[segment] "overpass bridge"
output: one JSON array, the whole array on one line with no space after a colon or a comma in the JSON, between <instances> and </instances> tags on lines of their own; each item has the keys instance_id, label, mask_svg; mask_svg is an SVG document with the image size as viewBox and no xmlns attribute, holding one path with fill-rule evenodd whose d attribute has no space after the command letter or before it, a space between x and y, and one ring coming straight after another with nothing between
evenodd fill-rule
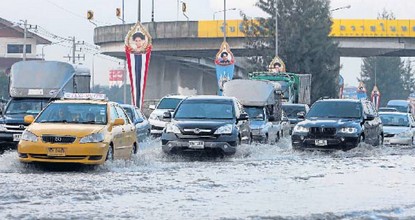
<instances>
[{"instance_id":1,"label":"overpass bridge","mask_svg":"<svg viewBox=\"0 0 415 220\"><path fill-rule=\"evenodd\" d=\"M223 39L223 21L175 21L171 22L152 22L143 24L153 38L153 46L147 90L145 99L159 98L169 93L184 94L214 94L217 89L213 58L218 51ZM340 57L395 56L406 57L415 56L415 20L376 20L334 19L330 36L339 43ZM127 33L134 24L105 26L94 28L94 43L100 46L102 53L119 58L125 59L124 40ZM255 55L245 47L247 40L242 30L242 20L228 20L227 25L227 40L233 53L237 58L236 75L242 76L245 72L243 57Z\"/></svg>"}]
</instances>

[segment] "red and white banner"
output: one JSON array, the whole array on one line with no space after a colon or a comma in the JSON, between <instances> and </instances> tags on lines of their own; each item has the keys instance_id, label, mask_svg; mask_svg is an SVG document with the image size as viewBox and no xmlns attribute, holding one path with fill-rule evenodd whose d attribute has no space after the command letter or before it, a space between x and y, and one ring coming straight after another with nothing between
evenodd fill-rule
<instances>
[{"instance_id":1,"label":"red and white banner","mask_svg":"<svg viewBox=\"0 0 415 220\"><path fill-rule=\"evenodd\" d=\"M151 45L144 54L138 54L133 52L126 46L126 51L127 67L128 69L131 88L131 99L132 105L136 106L141 108L144 98L149 66L151 54Z\"/></svg>"}]
</instances>

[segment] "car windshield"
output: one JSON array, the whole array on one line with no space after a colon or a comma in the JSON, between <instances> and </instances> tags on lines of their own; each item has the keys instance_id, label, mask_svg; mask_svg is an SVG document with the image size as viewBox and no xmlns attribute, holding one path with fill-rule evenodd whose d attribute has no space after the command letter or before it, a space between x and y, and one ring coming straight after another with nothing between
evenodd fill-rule
<instances>
[{"instance_id":1,"label":"car windshield","mask_svg":"<svg viewBox=\"0 0 415 220\"><path fill-rule=\"evenodd\" d=\"M5 114L38 114L47 104L48 100L42 99L26 99L22 100L16 99L12 99L14 100L11 100L5 112Z\"/></svg>"},{"instance_id":2,"label":"car windshield","mask_svg":"<svg viewBox=\"0 0 415 220\"><path fill-rule=\"evenodd\" d=\"M233 119L234 117L233 105L232 102L228 102L196 101L188 100L190 101L186 101L179 106L174 116L175 119Z\"/></svg>"},{"instance_id":3,"label":"car windshield","mask_svg":"<svg viewBox=\"0 0 415 220\"><path fill-rule=\"evenodd\" d=\"M282 108L284 111L287 117L292 118L297 118L297 113L302 112L306 113L305 112L305 108L304 106L296 105L283 105Z\"/></svg>"},{"instance_id":4,"label":"car windshield","mask_svg":"<svg viewBox=\"0 0 415 220\"><path fill-rule=\"evenodd\" d=\"M377 111L382 112L395 112L399 111L395 108L379 108L379 110Z\"/></svg>"},{"instance_id":5,"label":"car windshield","mask_svg":"<svg viewBox=\"0 0 415 220\"><path fill-rule=\"evenodd\" d=\"M254 120L261 121L265 119L264 114L264 109L261 107L245 107L245 110L248 115L250 120Z\"/></svg>"},{"instance_id":6,"label":"car windshield","mask_svg":"<svg viewBox=\"0 0 415 220\"><path fill-rule=\"evenodd\" d=\"M182 100L183 99L175 98L163 98L160 102L157 107L157 109L175 109L177 106Z\"/></svg>"},{"instance_id":7,"label":"car windshield","mask_svg":"<svg viewBox=\"0 0 415 220\"><path fill-rule=\"evenodd\" d=\"M388 105L388 107L397 109L400 113L401 112L405 113L409 112L409 110L407 106L398 106Z\"/></svg>"},{"instance_id":8,"label":"car windshield","mask_svg":"<svg viewBox=\"0 0 415 220\"><path fill-rule=\"evenodd\" d=\"M336 118L360 118L362 114L361 104L360 103L352 102L347 102L341 101L337 102L331 101L319 101L321 102L316 102L311 108L307 115L307 118L319 117Z\"/></svg>"},{"instance_id":9,"label":"car windshield","mask_svg":"<svg viewBox=\"0 0 415 220\"><path fill-rule=\"evenodd\" d=\"M409 120L407 115L403 115L387 114L380 114L380 117L382 122L384 126L402 126L407 127L410 125Z\"/></svg>"},{"instance_id":10,"label":"car windshield","mask_svg":"<svg viewBox=\"0 0 415 220\"><path fill-rule=\"evenodd\" d=\"M107 124L107 104L82 103L52 103L46 107L38 117L36 120L37 123L70 123L93 124Z\"/></svg>"}]
</instances>

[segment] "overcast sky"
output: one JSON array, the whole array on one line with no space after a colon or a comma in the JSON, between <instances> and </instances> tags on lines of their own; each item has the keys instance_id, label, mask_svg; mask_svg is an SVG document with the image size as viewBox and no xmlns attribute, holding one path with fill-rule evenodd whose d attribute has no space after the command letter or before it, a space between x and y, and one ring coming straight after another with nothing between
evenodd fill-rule
<instances>
[{"instance_id":1,"label":"overcast sky","mask_svg":"<svg viewBox=\"0 0 415 220\"><path fill-rule=\"evenodd\" d=\"M115 15L115 8L121 7L123 0L1 0L0 15L4 19L14 22L26 19L29 24L38 25L52 33L63 37L74 36L78 39L93 44L93 30L95 26L85 19L87 10L93 10L98 26L122 23ZM415 19L415 0L331 0L332 9L344 6L351 5L350 9L337 10L332 13L333 18L376 19L379 12L385 9L394 13L397 19ZM188 15L190 20L211 20L214 13L217 20L224 15L216 12L223 9L223 0L185 0L187 4ZM155 0L155 21L173 21L177 19L177 0ZM357 84L356 78L360 72L361 58L341 58L342 67L341 73L345 79L346 84L353 85ZM112 59L106 59L95 56L95 65L96 83L103 84L108 84L108 71L115 68L122 67ZM254 6L256 0L227 0L227 8L238 8L251 17L266 16L263 12ZM70 48L58 45L53 45L44 47L47 60L56 60L67 61L63 56L70 54ZM138 0L125 0L125 17L126 23L134 23L137 19ZM142 22L151 21L151 0L142 0L142 13L141 18ZM239 19L239 12L236 10L227 12L227 19ZM92 55L86 54L85 65L92 66ZM187 19L179 12L178 20L183 20ZM38 53L42 53L40 47Z\"/></svg>"}]
</instances>

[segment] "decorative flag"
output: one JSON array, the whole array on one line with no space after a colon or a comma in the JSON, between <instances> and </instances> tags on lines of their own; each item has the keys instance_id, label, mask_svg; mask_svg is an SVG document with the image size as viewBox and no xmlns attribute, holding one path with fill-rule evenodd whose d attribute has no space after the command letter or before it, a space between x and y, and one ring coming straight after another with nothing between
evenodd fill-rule
<instances>
[{"instance_id":1,"label":"decorative flag","mask_svg":"<svg viewBox=\"0 0 415 220\"><path fill-rule=\"evenodd\" d=\"M132 105L136 106L141 108L144 99L147 77L151 54L152 44L152 39L150 35L140 22L137 22L137 24L133 26L127 34L125 41L125 48L127 65L129 76L131 88L131 99Z\"/></svg>"},{"instance_id":2,"label":"decorative flag","mask_svg":"<svg viewBox=\"0 0 415 220\"><path fill-rule=\"evenodd\" d=\"M360 81L357 89L357 98L360 99L367 99L366 89L364 84L363 81Z\"/></svg>"},{"instance_id":3,"label":"decorative flag","mask_svg":"<svg viewBox=\"0 0 415 220\"><path fill-rule=\"evenodd\" d=\"M375 85L372 91L371 96L371 100L377 110L379 109L380 101L380 95L381 95L379 90L377 86Z\"/></svg>"},{"instance_id":4,"label":"decorative flag","mask_svg":"<svg viewBox=\"0 0 415 220\"><path fill-rule=\"evenodd\" d=\"M228 44L225 40L221 45L221 47L219 51L216 55L215 61L216 67L216 72L219 90L218 91L218 95L222 95L222 91L224 83L227 81L232 80L234 72L234 67L235 59L230 49Z\"/></svg>"}]
</instances>

